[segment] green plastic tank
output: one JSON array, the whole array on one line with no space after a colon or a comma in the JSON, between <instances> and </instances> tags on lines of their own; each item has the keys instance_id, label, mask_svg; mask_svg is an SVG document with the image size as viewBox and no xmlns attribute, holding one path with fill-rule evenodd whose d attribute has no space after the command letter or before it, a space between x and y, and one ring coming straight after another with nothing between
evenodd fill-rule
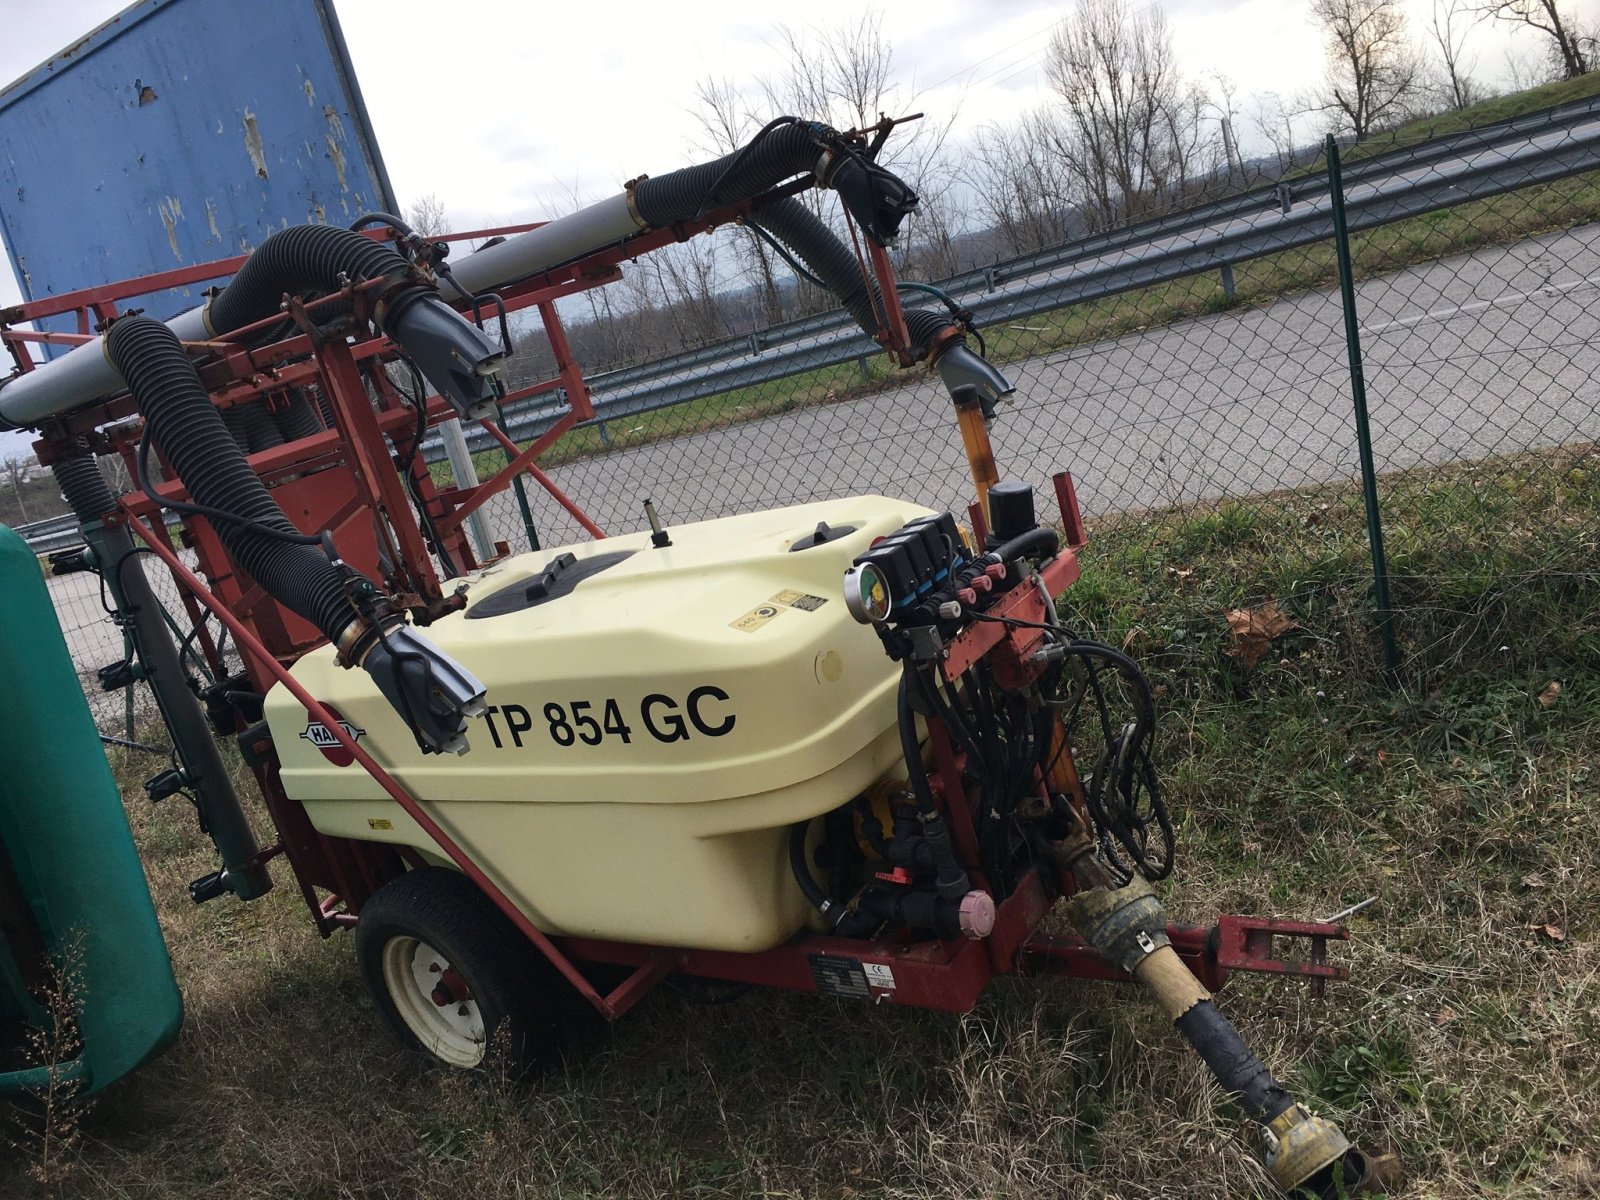
<instances>
[{"instance_id":1,"label":"green plastic tank","mask_svg":"<svg viewBox=\"0 0 1600 1200\"><path fill-rule=\"evenodd\" d=\"M48 1083L48 1068L31 1059L28 1035L46 1020L35 996L65 953L74 957L80 1053L56 1070L76 1083L80 1095L93 1093L122 1077L170 1044L179 1030L183 1005L118 793L50 600L37 558L17 534L0 525L0 675L7 692L0 718L0 1026L0 1093L37 1092Z\"/></svg>"}]
</instances>

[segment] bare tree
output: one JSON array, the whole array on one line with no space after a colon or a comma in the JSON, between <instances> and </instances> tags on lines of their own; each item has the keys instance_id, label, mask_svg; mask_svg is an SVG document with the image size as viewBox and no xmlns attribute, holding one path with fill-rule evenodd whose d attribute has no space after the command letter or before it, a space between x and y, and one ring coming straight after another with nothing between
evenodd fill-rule
<instances>
[{"instance_id":1,"label":"bare tree","mask_svg":"<svg viewBox=\"0 0 1600 1200\"><path fill-rule=\"evenodd\" d=\"M1251 119L1257 130L1272 148L1278 173L1282 174L1295 165L1297 144L1294 118L1305 114L1284 101L1280 93L1270 92L1255 98Z\"/></svg>"},{"instance_id":2,"label":"bare tree","mask_svg":"<svg viewBox=\"0 0 1600 1200\"><path fill-rule=\"evenodd\" d=\"M1473 6L1472 0L1433 0L1428 35L1438 50L1444 91L1452 107L1460 111L1483 98L1481 89L1470 75L1478 62L1475 56L1468 58L1465 52L1466 41L1472 29L1482 18L1481 12Z\"/></svg>"},{"instance_id":3,"label":"bare tree","mask_svg":"<svg viewBox=\"0 0 1600 1200\"><path fill-rule=\"evenodd\" d=\"M1489 18L1527 27L1546 35L1553 44L1548 48L1553 61L1559 68L1560 78L1571 79L1587 73L1593 66L1593 41L1584 37L1571 16L1562 12L1559 0L1479 0L1474 10Z\"/></svg>"},{"instance_id":4,"label":"bare tree","mask_svg":"<svg viewBox=\"0 0 1600 1200\"><path fill-rule=\"evenodd\" d=\"M866 12L853 23L802 31L787 26L780 28L779 41L787 67L782 75L759 84L770 109L825 120L839 129L865 128L886 115L907 115L918 109L917 92L901 82L896 68L893 44L883 32L881 12ZM962 221L954 187L956 174L947 160L947 145L957 113L952 110L939 119L926 118L897 128L885 146L881 162L906 180L919 195L918 211L903 225L894 255L897 267L907 269L913 264L947 261ZM823 194L812 192L808 199L824 217L837 207Z\"/></svg>"},{"instance_id":5,"label":"bare tree","mask_svg":"<svg viewBox=\"0 0 1600 1200\"><path fill-rule=\"evenodd\" d=\"M1236 103L1237 88L1232 79L1220 70L1211 74L1212 88L1209 97L1209 106L1217 112L1224 169L1231 180L1236 170L1242 177L1245 173L1245 164L1238 148L1237 135L1238 114Z\"/></svg>"},{"instance_id":6,"label":"bare tree","mask_svg":"<svg viewBox=\"0 0 1600 1200\"><path fill-rule=\"evenodd\" d=\"M1421 62L1406 36L1402 0L1312 0L1312 14L1324 34L1327 62L1323 86L1316 105L1333 116L1335 125L1350 129L1358 142L1372 132L1405 117L1422 81Z\"/></svg>"},{"instance_id":7,"label":"bare tree","mask_svg":"<svg viewBox=\"0 0 1600 1200\"><path fill-rule=\"evenodd\" d=\"M718 155L730 153L747 142L761 124L749 109L739 88L725 77L719 79L707 77L699 82L696 89L697 106L694 113L704 135L703 148ZM784 304L775 269L774 253L754 230L746 229L741 240L741 256L747 265L747 274L759 293L765 324L775 324L784 318Z\"/></svg>"},{"instance_id":8,"label":"bare tree","mask_svg":"<svg viewBox=\"0 0 1600 1200\"><path fill-rule=\"evenodd\" d=\"M452 232L452 226L444 205L436 194L431 192L417 198L409 207L406 216L407 222L416 232L425 237L435 237Z\"/></svg>"},{"instance_id":9,"label":"bare tree","mask_svg":"<svg viewBox=\"0 0 1600 1200\"><path fill-rule=\"evenodd\" d=\"M1070 213L1087 199L1079 178L1056 148L1065 137L1052 110L1044 109L1025 116L1012 127L988 127L981 131L973 150L974 161L971 180L977 199L978 212L1000 239L1001 248L1011 256L1062 243L1068 239Z\"/></svg>"},{"instance_id":10,"label":"bare tree","mask_svg":"<svg viewBox=\"0 0 1600 1200\"><path fill-rule=\"evenodd\" d=\"M22 485L29 467L35 461L30 453L28 456L8 455L0 465L6 479L13 491L21 518L21 522L25 523L29 520L23 496Z\"/></svg>"},{"instance_id":11,"label":"bare tree","mask_svg":"<svg viewBox=\"0 0 1600 1200\"><path fill-rule=\"evenodd\" d=\"M1180 79L1169 26L1159 8L1134 10L1123 0L1085 0L1053 33L1045 59L1047 77L1060 102L1058 152L1087 183L1090 220L1099 225L1134 215L1182 193L1190 181L1216 167L1216 141L1205 134L1201 117L1209 101L1203 88Z\"/></svg>"}]
</instances>

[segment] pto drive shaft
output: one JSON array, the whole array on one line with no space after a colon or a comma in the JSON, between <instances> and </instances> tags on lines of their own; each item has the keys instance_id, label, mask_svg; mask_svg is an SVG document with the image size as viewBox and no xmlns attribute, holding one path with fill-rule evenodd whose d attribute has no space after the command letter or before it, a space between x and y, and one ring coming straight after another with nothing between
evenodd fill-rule
<instances>
[{"instance_id":1,"label":"pto drive shaft","mask_svg":"<svg viewBox=\"0 0 1600 1200\"><path fill-rule=\"evenodd\" d=\"M1072 896L1069 913L1076 929L1103 957L1122 967L1151 992L1220 1083L1264 1130L1265 1164L1278 1186L1291 1195L1304 1190L1324 1199L1361 1193L1369 1177L1367 1161L1332 1122L1308 1112L1276 1079L1212 1002L1212 997L1169 944L1166 912L1147 881L1138 876L1120 889L1093 855L1087 839L1079 837L1058 844L1058 858L1086 888Z\"/></svg>"}]
</instances>

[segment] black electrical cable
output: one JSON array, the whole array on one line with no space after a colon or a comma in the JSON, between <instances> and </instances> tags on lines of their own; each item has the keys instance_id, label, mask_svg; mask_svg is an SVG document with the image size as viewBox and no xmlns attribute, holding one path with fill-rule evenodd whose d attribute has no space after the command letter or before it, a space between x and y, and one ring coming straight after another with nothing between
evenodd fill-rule
<instances>
[{"instance_id":1,"label":"black electrical cable","mask_svg":"<svg viewBox=\"0 0 1600 1200\"><path fill-rule=\"evenodd\" d=\"M784 115L775 118L762 127L745 145L735 152L725 168L716 176L703 195L694 219L701 217L709 208L713 207L720 189L728 179L751 155L762 141L780 127L801 124L800 119L791 115Z\"/></svg>"},{"instance_id":2,"label":"black electrical cable","mask_svg":"<svg viewBox=\"0 0 1600 1200\"><path fill-rule=\"evenodd\" d=\"M1142 669L1128 655L1103 644L1076 639L1061 643L1063 654L1084 659L1089 686L1094 695L1102 729L1103 750L1085 793L1085 800L1098 828L1103 858L1126 879L1132 875L1121 854L1131 859L1133 867L1152 881L1165 877L1172 869L1176 836L1149 748L1156 720L1153 691ZM1097 659L1109 664L1132 685L1135 721L1119 732L1110 720L1110 706L1093 663ZM1054 625L970 611L972 619L1023 628L1059 631ZM1150 855L1150 826L1153 821L1164 852L1153 861ZM1113 813L1109 806L1113 795L1121 796L1120 813ZM1141 815L1141 794L1150 811L1148 816Z\"/></svg>"},{"instance_id":3,"label":"black electrical cable","mask_svg":"<svg viewBox=\"0 0 1600 1200\"><path fill-rule=\"evenodd\" d=\"M148 456L151 429L148 422L141 436L136 455L137 482L147 498L159 508L165 508L183 514L202 516L214 522L222 522L245 528L270 538L288 543L322 548L332 561L338 558L331 541L331 533L325 531L317 535L303 534L209 506L162 497L157 494L148 474Z\"/></svg>"},{"instance_id":4,"label":"black electrical cable","mask_svg":"<svg viewBox=\"0 0 1600 1200\"><path fill-rule=\"evenodd\" d=\"M745 226L771 247L795 273L812 285L824 291L829 291L827 283L810 271L776 238L762 226L750 221Z\"/></svg>"},{"instance_id":5,"label":"black electrical cable","mask_svg":"<svg viewBox=\"0 0 1600 1200\"><path fill-rule=\"evenodd\" d=\"M408 456L401 473L405 488L413 502L418 516L446 573L447 578L456 578L460 572L446 550L434 522L417 490L414 475L417 460L426 432L426 414L427 400L426 389L419 371L408 357L400 359L411 374L414 395L410 397L417 414L417 424Z\"/></svg>"}]
</instances>

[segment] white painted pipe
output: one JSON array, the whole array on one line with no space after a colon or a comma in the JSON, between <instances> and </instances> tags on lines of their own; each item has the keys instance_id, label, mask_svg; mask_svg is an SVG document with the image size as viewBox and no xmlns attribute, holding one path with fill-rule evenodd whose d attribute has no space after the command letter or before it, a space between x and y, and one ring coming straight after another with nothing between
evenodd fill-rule
<instances>
[{"instance_id":1,"label":"white painted pipe","mask_svg":"<svg viewBox=\"0 0 1600 1200\"><path fill-rule=\"evenodd\" d=\"M12 427L28 427L55 415L112 395L126 387L122 377L105 355L104 338L96 337L61 356L7 382L0 382L0 420ZM180 314L167 322L181 340L204 340L210 336L204 324L204 307L199 307Z\"/></svg>"},{"instance_id":2,"label":"white painted pipe","mask_svg":"<svg viewBox=\"0 0 1600 1200\"><path fill-rule=\"evenodd\" d=\"M577 258L638 232L644 225L634 215L625 192L463 258L451 266L459 283L473 293L487 292ZM0 421L12 427L30 427L50 417L113 395L125 386L121 376L105 357L103 339L98 337L60 357L0 385ZM204 340L214 335L206 326L203 306L183 313L166 322L182 340ZM440 289L447 298L458 299L459 295L446 283Z\"/></svg>"},{"instance_id":3,"label":"white painted pipe","mask_svg":"<svg viewBox=\"0 0 1600 1200\"><path fill-rule=\"evenodd\" d=\"M458 284L476 294L485 293L570 261L631 236L646 226L633 212L625 192L478 251L450 265ZM451 299L460 298L445 284L440 289Z\"/></svg>"}]
</instances>

